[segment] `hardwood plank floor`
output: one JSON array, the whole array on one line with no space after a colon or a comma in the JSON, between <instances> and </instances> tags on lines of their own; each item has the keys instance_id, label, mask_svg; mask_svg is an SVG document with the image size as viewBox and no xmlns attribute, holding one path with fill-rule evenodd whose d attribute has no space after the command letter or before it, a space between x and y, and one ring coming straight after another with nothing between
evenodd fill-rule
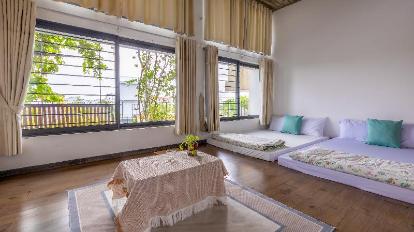
<instances>
[{"instance_id":1,"label":"hardwood plank floor","mask_svg":"<svg viewBox=\"0 0 414 232\"><path fill-rule=\"evenodd\" d=\"M240 155L205 144L200 150L219 157L223 160L230 174L229 178L243 185L250 187L291 207L301 211L336 227L338 231L396 231L400 232L409 231L414 232L414 205L408 204L359 190L351 187L303 174L280 166L276 164ZM66 190L91 184L109 179L120 160L104 161L82 166L77 166L65 168L28 175L22 175L4 179L0 181L0 231L69 231ZM135 158L140 156L131 156L130 158Z\"/></svg>"}]
</instances>

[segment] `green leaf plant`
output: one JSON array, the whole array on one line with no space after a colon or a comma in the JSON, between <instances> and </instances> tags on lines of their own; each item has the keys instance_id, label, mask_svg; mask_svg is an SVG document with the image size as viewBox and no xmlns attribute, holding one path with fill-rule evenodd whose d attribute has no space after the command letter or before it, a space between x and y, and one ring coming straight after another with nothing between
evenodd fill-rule
<instances>
[{"instance_id":1,"label":"green leaf plant","mask_svg":"<svg viewBox=\"0 0 414 232\"><path fill-rule=\"evenodd\" d=\"M76 51L82 56L82 72L86 75L92 75L100 80L102 79L102 70L107 69L107 65L103 62L103 58L100 53L103 49L100 43L66 36L41 32L35 32L34 53L32 67L32 73L30 79L29 93L24 101L27 103L37 102L48 103L62 103L65 101L64 96L54 91L48 82L49 76L59 72L59 66L66 64L62 55L61 56L63 50L69 50Z\"/></svg>"},{"instance_id":2,"label":"green leaf plant","mask_svg":"<svg viewBox=\"0 0 414 232\"><path fill-rule=\"evenodd\" d=\"M187 149L191 155L195 155L197 151L196 151L198 146L198 142L200 139L200 137L195 135L190 134L188 135L187 135L179 146L179 148L181 151L185 149Z\"/></svg>"}]
</instances>

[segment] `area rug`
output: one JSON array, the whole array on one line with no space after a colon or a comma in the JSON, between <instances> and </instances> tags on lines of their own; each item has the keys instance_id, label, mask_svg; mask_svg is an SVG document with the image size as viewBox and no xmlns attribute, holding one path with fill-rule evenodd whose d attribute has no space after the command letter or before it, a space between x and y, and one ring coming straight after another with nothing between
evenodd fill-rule
<instances>
[{"instance_id":1,"label":"area rug","mask_svg":"<svg viewBox=\"0 0 414 232\"><path fill-rule=\"evenodd\" d=\"M249 188L240 185L227 179L226 181L227 205L218 205L198 213L191 217L177 223L172 226L163 226L156 228L152 228L150 232L170 232L201 231L234 232L238 231L251 232L259 231L266 232L284 231L319 232L334 231L334 227L328 225L261 194ZM107 188L105 183L101 183L68 191L69 224L72 232L76 232L115 231L114 218L117 209L112 206L111 193Z\"/></svg>"}]
</instances>

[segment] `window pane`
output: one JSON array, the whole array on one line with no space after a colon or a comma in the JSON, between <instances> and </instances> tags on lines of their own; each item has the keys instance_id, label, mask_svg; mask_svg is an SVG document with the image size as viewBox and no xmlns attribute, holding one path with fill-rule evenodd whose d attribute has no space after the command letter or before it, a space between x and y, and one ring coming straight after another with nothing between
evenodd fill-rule
<instances>
[{"instance_id":1,"label":"window pane","mask_svg":"<svg viewBox=\"0 0 414 232\"><path fill-rule=\"evenodd\" d=\"M259 86L260 88L259 79L259 69L250 67L240 66L240 116L259 115L260 109L260 93Z\"/></svg>"},{"instance_id":2,"label":"window pane","mask_svg":"<svg viewBox=\"0 0 414 232\"><path fill-rule=\"evenodd\" d=\"M219 109L220 117L238 117L237 108L237 94L236 96L237 88L237 83L236 85L237 77L237 65L235 64L223 62L219 62L218 68L219 90L219 102L220 106Z\"/></svg>"},{"instance_id":3,"label":"window pane","mask_svg":"<svg viewBox=\"0 0 414 232\"><path fill-rule=\"evenodd\" d=\"M120 46L120 107L121 123L134 123L164 121L171 121L175 119L175 81L176 77L175 60L175 54L149 50L135 47Z\"/></svg>"},{"instance_id":4,"label":"window pane","mask_svg":"<svg viewBox=\"0 0 414 232\"><path fill-rule=\"evenodd\" d=\"M115 89L114 56L114 44L110 42L47 31L38 29L35 34L34 52L31 76L22 116L22 129L57 128L115 124Z\"/></svg>"}]
</instances>

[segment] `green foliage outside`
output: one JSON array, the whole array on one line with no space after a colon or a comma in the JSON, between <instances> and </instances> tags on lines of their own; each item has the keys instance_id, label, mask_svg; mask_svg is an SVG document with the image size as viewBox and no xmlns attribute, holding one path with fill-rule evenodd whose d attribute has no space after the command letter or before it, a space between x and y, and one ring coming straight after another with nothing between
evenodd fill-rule
<instances>
[{"instance_id":1,"label":"green foliage outside","mask_svg":"<svg viewBox=\"0 0 414 232\"><path fill-rule=\"evenodd\" d=\"M220 115L224 117L232 117L237 116L237 108L236 99L232 98L233 99L228 99L221 104L220 103L220 107L219 112L220 110ZM243 115L243 113L248 111L249 98L246 96L240 96L240 105L241 115Z\"/></svg>"},{"instance_id":2,"label":"green foliage outside","mask_svg":"<svg viewBox=\"0 0 414 232\"><path fill-rule=\"evenodd\" d=\"M175 116L175 104L170 100L175 98L175 88L174 81L176 77L175 60L175 56L171 54L162 53L145 50L137 50L136 54L133 58L137 60L135 66L141 68L141 72L136 74L137 76L127 81L127 85L136 85L137 87L136 96L138 100L138 113L135 119L137 122L156 121L174 120Z\"/></svg>"},{"instance_id":3,"label":"green foliage outside","mask_svg":"<svg viewBox=\"0 0 414 232\"><path fill-rule=\"evenodd\" d=\"M28 92L34 94L28 94L25 100L26 104L37 102L62 104L67 103L64 96L54 91L49 83L49 76L59 72L59 66L65 64L64 57L60 55L66 50L76 51L82 58L82 71L84 75L93 76L101 80L102 78L102 70L107 69L100 52L104 50L100 43L66 36L37 32L35 34L34 52L31 77ZM175 116L175 104L170 100L175 98L175 88L174 81L176 77L175 62L175 56L172 54L161 53L144 50L138 50L133 58L137 60L136 67L141 67L141 73L135 73L135 77L127 81L127 85L137 85L136 96L138 100L138 112L134 121L138 122L155 121L174 120ZM71 103L80 104L85 103L85 99L80 96L73 99ZM101 99L99 103L110 103L105 99ZM67 78L64 76L57 76L56 78Z\"/></svg>"},{"instance_id":4,"label":"green foliage outside","mask_svg":"<svg viewBox=\"0 0 414 232\"><path fill-rule=\"evenodd\" d=\"M59 65L65 64L64 58L60 55L63 49L73 50L78 52L83 57L82 68L83 74L96 77L100 80L102 76L101 70L107 68L107 65L103 63L103 59L100 53L103 49L100 43L59 35L36 32L35 35L34 52L32 68L32 72L30 80L31 85L29 87L28 92L33 94L28 94L25 100L26 103L38 102L47 103L64 103L64 96L53 91L52 87L48 83L48 75L58 73L59 71ZM77 99L80 103L83 99Z\"/></svg>"}]
</instances>

